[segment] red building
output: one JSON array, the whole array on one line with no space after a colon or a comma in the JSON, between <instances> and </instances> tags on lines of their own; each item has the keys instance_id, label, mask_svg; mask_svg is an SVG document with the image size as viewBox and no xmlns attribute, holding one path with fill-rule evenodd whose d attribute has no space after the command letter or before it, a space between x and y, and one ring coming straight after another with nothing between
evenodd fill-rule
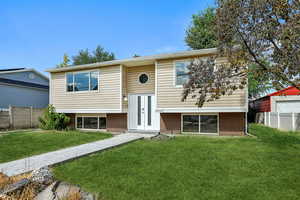
<instances>
[{"instance_id":1,"label":"red building","mask_svg":"<svg viewBox=\"0 0 300 200\"><path fill-rule=\"evenodd\" d=\"M267 95L258 99L253 101L252 104L252 108L256 111L254 112L278 112L278 110L276 111L273 109L271 108L275 108L276 110L279 105L282 110L282 108L284 109L288 108L289 111L290 109L291 111L292 107L296 110L295 111L300 109L299 104L300 100L294 98L290 99L286 98L287 99L282 99L276 103L278 101L274 101L276 105L272 106L272 97L275 96L295 96L300 95L300 90L299 90L295 87L291 86L289 87L284 89Z\"/></svg>"}]
</instances>

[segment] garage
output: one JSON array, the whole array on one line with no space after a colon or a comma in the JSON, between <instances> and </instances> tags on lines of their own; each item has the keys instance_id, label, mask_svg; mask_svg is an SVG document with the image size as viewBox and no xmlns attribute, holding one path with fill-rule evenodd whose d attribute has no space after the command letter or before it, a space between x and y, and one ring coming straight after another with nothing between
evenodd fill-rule
<instances>
[{"instance_id":1,"label":"garage","mask_svg":"<svg viewBox=\"0 0 300 200\"><path fill-rule=\"evenodd\" d=\"M276 111L280 113L292 113L292 112L296 113L300 113L300 100L290 100L288 101L276 101Z\"/></svg>"}]
</instances>

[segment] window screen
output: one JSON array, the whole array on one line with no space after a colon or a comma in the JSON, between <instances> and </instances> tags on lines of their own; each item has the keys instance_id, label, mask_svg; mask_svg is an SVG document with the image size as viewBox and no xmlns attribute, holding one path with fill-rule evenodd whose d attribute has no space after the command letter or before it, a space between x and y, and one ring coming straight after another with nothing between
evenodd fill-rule
<instances>
[{"instance_id":1,"label":"window screen","mask_svg":"<svg viewBox=\"0 0 300 200\"><path fill-rule=\"evenodd\" d=\"M184 115L183 118L183 132L191 132L198 133L199 131L199 115Z\"/></svg>"},{"instance_id":2,"label":"window screen","mask_svg":"<svg viewBox=\"0 0 300 200\"><path fill-rule=\"evenodd\" d=\"M106 118L104 117L99 117L99 129L106 129Z\"/></svg>"},{"instance_id":3,"label":"window screen","mask_svg":"<svg viewBox=\"0 0 300 200\"><path fill-rule=\"evenodd\" d=\"M190 65L190 62L184 61L186 62L177 62L175 63L176 71L176 85L181 85L185 84L189 80L189 76L188 71L189 73L188 65Z\"/></svg>"},{"instance_id":4,"label":"window screen","mask_svg":"<svg viewBox=\"0 0 300 200\"><path fill-rule=\"evenodd\" d=\"M218 123L217 120L217 116L215 115L201 115L200 118L200 125L201 123L200 132L203 133L216 133L218 132L217 123Z\"/></svg>"},{"instance_id":5,"label":"window screen","mask_svg":"<svg viewBox=\"0 0 300 200\"><path fill-rule=\"evenodd\" d=\"M82 124L83 126L83 121L82 117L77 117L77 128L83 128L83 127Z\"/></svg>"},{"instance_id":6,"label":"window screen","mask_svg":"<svg viewBox=\"0 0 300 200\"><path fill-rule=\"evenodd\" d=\"M73 85L74 87L73 82L73 73L68 73L66 74L67 84L67 90L68 92L73 91L74 91L74 89Z\"/></svg>"},{"instance_id":7,"label":"window screen","mask_svg":"<svg viewBox=\"0 0 300 200\"><path fill-rule=\"evenodd\" d=\"M97 129L98 127L98 118L96 117L84 117L84 128L87 129Z\"/></svg>"}]
</instances>

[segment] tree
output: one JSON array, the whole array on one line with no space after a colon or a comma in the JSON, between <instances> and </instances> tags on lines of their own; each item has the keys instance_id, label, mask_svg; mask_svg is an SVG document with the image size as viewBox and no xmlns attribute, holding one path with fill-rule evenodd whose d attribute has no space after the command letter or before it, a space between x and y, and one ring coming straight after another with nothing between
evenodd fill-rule
<instances>
[{"instance_id":1,"label":"tree","mask_svg":"<svg viewBox=\"0 0 300 200\"><path fill-rule=\"evenodd\" d=\"M192 18L192 23L186 31L186 34L185 41L190 48L194 49L212 48L217 46L217 37L215 33L215 22L216 18L215 9L210 7L203 11L198 14L193 15Z\"/></svg>"},{"instance_id":2,"label":"tree","mask_svg":"<svg viewBox=\"0 0 300 200\"><path fill-rule=\"evenodd\" d=\"M197 105L202 106L204 102L216 100L222 96L232 94L235 89L244 88L247 83L247 74L251 72L254 79L258 79L267 75L272 82L272 86L278 90L290 85L297 87L299 90L300 72L300 2L297 0L218 0L218 5L216 19L216 26L219 56L212 56L206 61L194 62L189 66L190 70L190 81L185 85L182 100L186 99L191 93L193 98L197 98ZM214 68L212 64L218 57L226 57L229 63L223 64L219 64ZM207 79L208 83L199 80L200 73L210 75ZM253 65L257 66L253 68L247 67ZM210 73L213 68L214 73Z\"/></svg>"},{"instance_id":3,"label":"tree","mask_svg":"<svg viewBox=\"0 0 300 200\"><path fill-rule=\"evenodd\" d=\"M93 63L107 61L114 60L115 58L114 54L110 52L106 51L102 47L98 45L96 49L91 54L88 49L82 50L79 51L78 55L72 57L73 61L73 65L77 65Z\"/></svg>"},{"instance_id":4,"label":"tree","mask_svg":"<svg viewBox=\"0 0 300 200\"><path fill-rule=\"evenodd\" d=\"M67 67L69 64L70 60L67 54L65 53L63 57L63 62L57 65L58 68L65 67Z\"/></svg>"},{"instance_id":5,"label":"tree","mask_svg":"<svg viewBox=\"0 0 300 200\"><path fill-rule=\"evenodd\" d=\"M247 77L248 75L248 95L250 99L254 99L260 97L260 96L265 95L273 89L272 80L270 80L270 75L266 74L268 73L262 74L259 76L255 74L257 65L252 64L252 65L249 66Z\"/></svg>"},{"instance_id":6,"label":"tree","mask_svg":"<svg viewBox=\"0 0 300 200\"><path fill-rule=\"evenodd\" d=\"M53 105L49 104L47 108L45 110L42 117L39 117L40 124L40 128L44 129L45 130L62 130L66 129L70 121L70 118L63 113L56 113Z\"/></svg>"},{"instance_id":7,"label":"tree","mask_svg":"<svg viewBox=\"0 0 300 200\"><path fill-rule=\"evenodd\" d=\"M208 8L197 15L193 15L192 24L186 32L186 36L185 40L188 46L193 49L197 49L217 47L218 41L216 30L216 15L215 8ZM248 88L249 94L248 92L250 98L255 98L267 92L271 89L270 82L269 78L265 75L262 77L257 77L253 76L253 72L248 72ZM251 69L255 67L255 65L251 65Z\"/></svg>"}]
</instances>

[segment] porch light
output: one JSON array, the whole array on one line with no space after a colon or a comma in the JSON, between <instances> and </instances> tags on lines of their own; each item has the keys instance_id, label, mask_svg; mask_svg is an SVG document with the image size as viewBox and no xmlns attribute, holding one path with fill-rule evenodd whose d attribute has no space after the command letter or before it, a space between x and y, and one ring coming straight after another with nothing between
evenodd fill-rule
<instances>
[{"instance_id":1,"label":"porch light","mask_svg":"<svg viewBox=\"0 0 300 200\"><path fill-rule=\"evenodd\" d=\"M126 95L123 95L123 100L125 101L129 100L128 99Z\"/></svg>"}]
</instances>

